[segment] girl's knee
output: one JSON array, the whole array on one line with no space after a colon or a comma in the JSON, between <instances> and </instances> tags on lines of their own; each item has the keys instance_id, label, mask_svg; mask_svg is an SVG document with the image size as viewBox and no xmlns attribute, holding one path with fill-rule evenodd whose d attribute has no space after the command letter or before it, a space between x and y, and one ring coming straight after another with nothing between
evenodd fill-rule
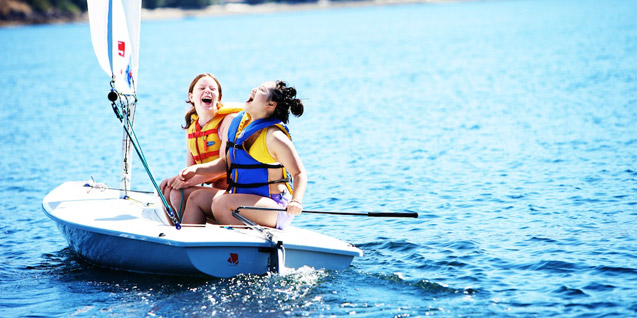
<instances>
[{"instance_id":1,"label":"girl's knee","mask_svg":"<svg viewBox=\"0 0 637 318\"><path fill-rule=\"evenodd\" d=\"M180 204L178 203L181 202L182 198L182 194L181 191L177 190L173 190L171 191L170 191L168 196L170 199L170 201L176 204Z\"/></svg>"},{"instance_id":2,"label":"girl's knee","mask_svg":"<svg viewBox=\"0 0 637 318\"><path fill-rule=\"evenodd\" d=\"M223 196L215 196L212 201L212 204L213 212L217 207L220 208L224 205L223 198L225 196L221 195Z\"/></svg>"},{"instance_id":3,"label":"girl's knee","mask_svg":"<svg viewBox=\"0 0 637 318\"><path fill-rule=\"evenodd\" d=\"M169 188L166 188L162 190L162 193L164 197L167 201L169 204L171 201L171 192Z\"/></svg>"},{"instance_id":4,"label":"girl's knee","mask_svg":"<svg viewBox=\"0 0 637 318\"><path fill-rule=\"evenodd\" d=\"M197 201L203 197L204 197L208 194L203 190L194 190L189 196L188 201L194 200L192 201Z\"/></svg>"},{"instance_id":5,"label":"girl's knee","mask_svg":"<svg viewBox=\"0 0 637 318\"><path fill-rule=\"evenodd\" d=\"M212 204L211 207L213 214L217 219L222 218L226 215L228 214L229 208L227 204L227 200L226 200L224 195L220 195L222 196L217 196L213 198Z\"/></svg>"}]
</instances>

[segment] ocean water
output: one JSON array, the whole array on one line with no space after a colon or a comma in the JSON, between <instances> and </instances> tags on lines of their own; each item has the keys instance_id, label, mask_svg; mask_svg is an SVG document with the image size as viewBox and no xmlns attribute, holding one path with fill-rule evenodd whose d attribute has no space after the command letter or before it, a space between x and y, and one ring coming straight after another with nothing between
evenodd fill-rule
<instances>
[{"instance_id":1,"label":"ocean water","mask_svg":"<svg viewBox=\"0 0 637 318\"><path fill-rule=\"evenodd\" d=\"M173 176L186 162L183 122L187 86L196 74L209 71L220 77L225 101L245 101L251 88L266 80L283 79L296 86L307 107L304 116L291 119L290 130L311 179L304 204L307 209L338 211L413 211L421 214L418 219L301 215L294 224L352 242L366 253L344 271L303 270L288 275L242 276L229 279L199 279L133 274L94 267L76 256L41 207L42 197L64 181L91 179L117 187L122 132L106 98L110 82L94 56L87 23L0 28L0 307L1 317L107 316L112 317L220 316L225 317L334 316L387 317L637 317L637 2L633 1L535 1L490 1L382 6L142 22L136 133L157 179ZM149 191L152 187L137 159L133 173L134 188Z\"/></svg>"}]
</instances>

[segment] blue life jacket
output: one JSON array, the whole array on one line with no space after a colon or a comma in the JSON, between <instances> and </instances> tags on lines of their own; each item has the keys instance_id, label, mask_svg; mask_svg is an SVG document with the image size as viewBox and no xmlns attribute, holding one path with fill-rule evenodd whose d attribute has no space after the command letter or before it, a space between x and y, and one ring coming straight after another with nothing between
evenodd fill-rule
<instances>
[{"instance_id":1,"label":"blue life jacket","mask_svg":"<svg viewBox=\"0 0 637 318\"><path fill-rule=\"evenodd\" d=\"M284 179L269 181L268 169L281 169L285 167L279 163L270 164L261 162L253 158L244 147L244 143L249 137L265 128L276 125L285 129L289 137L289 129L279 119L261 119L251 122L237 137L237 132L244 116L245 112L240 112L233 120L230 125L228 135L228 140L226 144L226 151L230 164L227 168L227 175L228 191L231 193L239 193L254 194L266 197L270 197L269 185L276 183L290 183L291 179L289 175L284 174Z\"/></svg>"}]
</instances>

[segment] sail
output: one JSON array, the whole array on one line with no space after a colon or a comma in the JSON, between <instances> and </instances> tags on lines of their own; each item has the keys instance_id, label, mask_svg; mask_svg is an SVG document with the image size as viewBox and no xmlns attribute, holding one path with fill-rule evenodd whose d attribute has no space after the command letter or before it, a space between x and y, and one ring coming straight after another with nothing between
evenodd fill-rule
<instances>
[{"instance_id":1,"label":"sail","mask_svg":"<svg viewBox=\"0 0 637 318\"><path fill-rule=\"evenodd\" d=\"M115 89L124 94L135 94L139 54L139 43L141 11L141 0L87 0L92 41L93 47L99 63L103 70L115 80Z\"/></svg>"}]
</instances>

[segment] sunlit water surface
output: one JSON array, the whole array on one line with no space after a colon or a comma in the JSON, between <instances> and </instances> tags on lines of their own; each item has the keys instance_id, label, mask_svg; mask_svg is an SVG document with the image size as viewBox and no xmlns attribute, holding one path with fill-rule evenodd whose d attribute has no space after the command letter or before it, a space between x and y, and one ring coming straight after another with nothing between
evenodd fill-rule
<instances>
[{"instance_id":1,"label":"sunlit water surface","mask_svg":"<svg viewBox=\"0 0 637 318\"><path fill-rule=\"evenodd\" d=\"M117 186L121 131L106 99L109 85L94 56L87 24L32 26L0 29L0 125L0 188L0 316L208 316L212 314L230 317L327 316L440 316L444 317L525 316L637 316L637 1L478 1L474 2L370 7L142 22L136 131L154 173L159 179L174 175L185 163L183 120L187 85L198 72L213 72L222 80L225 101L245 101L251 88L266 80L283 79L296 86L307 107L304 115L291 121L291 132L311 179L304 204L307 209L335 211L419 211L419 219L389 219L311 215L298 216L294 224L354 243L366 253L345 270L333 272L306 270L283 276L249 276L207 280L132 274L95 268L74 255L53 222L40 210L43 196L66 180L95 180ZM136 189L152 188L137 160L133 176Z\"/></svg>"}]
</instances>

